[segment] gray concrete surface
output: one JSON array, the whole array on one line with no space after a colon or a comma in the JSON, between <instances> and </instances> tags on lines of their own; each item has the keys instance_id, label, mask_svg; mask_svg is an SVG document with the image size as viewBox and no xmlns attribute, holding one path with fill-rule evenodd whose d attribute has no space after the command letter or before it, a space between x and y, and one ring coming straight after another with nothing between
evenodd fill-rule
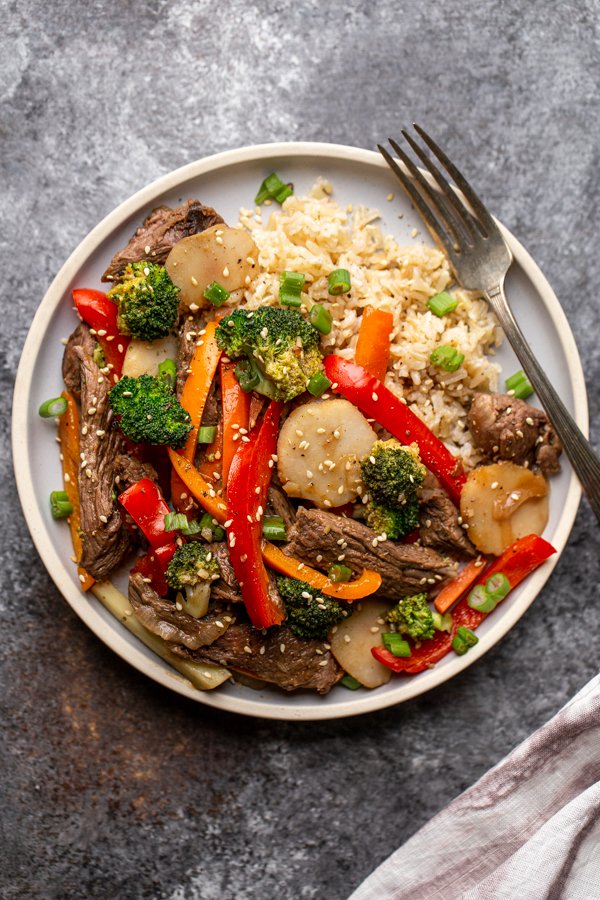
<instances>
[{"instance_id":1,"label":"gray concrete surface","mask_svg":"<svg viewBox=\"0 0 600 900\"><path fill-rule=\"evenodd\" d=\"M1 230L2 297L0 513L4 537L0 572L2 721L0 740L1 791L0 896L8 898L161 898L201 900L342 900L382 858L561 706L598 668L600 625L597 609L600 531L583 504L567 550L539 600L508 637L474 668L419 701L356 720L298 725L253 721L208 710L173 696L133 671L87 631L59 596L33 549L17 500L8 445L10 390L32 314L54 274L87 231L129 193L178 165L219 150L262 141L312 139L370 147L411 119L424 123L472 175L489 205L529 248L560 296L576 337L586 373L595 443L600 446L600 317L598 293L599 2L485 1L480 0L351 2L204 0L92 0L88 2L4 2L0 36Z\"/></svg>"}]
</instances>

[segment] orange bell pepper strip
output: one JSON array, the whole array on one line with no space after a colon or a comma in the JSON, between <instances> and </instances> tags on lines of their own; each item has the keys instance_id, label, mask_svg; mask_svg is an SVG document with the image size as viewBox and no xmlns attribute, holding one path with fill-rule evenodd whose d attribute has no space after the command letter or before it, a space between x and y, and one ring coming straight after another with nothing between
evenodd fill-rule
<instances>
[{"instance_id":1,"label":"orange bell pepper strip","mask_svg":"<svg viewBox=\"0 0 600 900\"><path fill-rule=\"evenodd\" d=\"M393 326L393 314L368 306L363 310L355 352L355 361L372 375L383 382L386 374L390 356L390 336Z\"/></svg>"},{"instance_id":2,"label":"orange bell pepper strip","mask_svg":"<svg viewBox=\"0 0 600 900\"><path fill-rule=\"evenodd\" d=\"M198 431L212 382L218 366L221 354L216 342L215 334L218 322L212 321L207 324L204 335L197 341L186 381L180 399L181 404L191 417L192 427L181 453L184 458L192 463L196 451ZM187 507L186 500L180 496L185 492L180 479L173 472L171 480L171 498L176 510L181 511Z\"/></svg>"},{"instance_id":3,"label":"orange bell pepper strip","mask_svg":"<svg viewBox=\"0 0 600 900\"><path fill-rule=\"evenodd\" d=\"M178 476L187 489L203 508L221 525L226 521L226 503L218 497L214 488L184 456L171 448L167 448L174 471L174 475Z\"/></svg>"},{"instance_id":4,"label":"orange bell pepper strip","mask_svg":"<svg viewBox=\"0 0 600 900\"><path fill-rule=\"evenodd\" d=\"M240 427L248 430L251 399L251 395L242 389L234 373L237 363L233 362L227 358L223 358L220 365L223 420L222 478L224 487L226 486L232 460L237 450Z\"/></svg>"},{"instance_id":5,"label":"orange bell pepper strip","mask_svg":"<svg viewBox=\"0 0 600 900\"><path fill-rule=\"evenodd\" d=\"M473 583L482 573L488 561L478 556L475 560L469 561L465 567L457 574L455 578L443 587L437 595L434 601L434 607L441 615L445 614L448 610Z\"/></svg>"},{"instance_id":6,"label":"orange bell pepper strip","mask_svg":"<svg viewBox=\"0 0 600 900\"><path fill-rule=\"evenodd\" d=\"M374 593L381 586L381 575L371 570L365 570L355 581L347 582L333 583L323 574L292 557L286 556L277 546L263 541L262 548L263 557L268 566L281 573L304 581L329 596L348 601L359 600ZM188 462L170 447L168 453L175 471L184 483L188 490L206 511L222 526L227 520L227 506L217 495L210 483Z\"/></svg>"},{"instance_id":7,"label":"orange bell pepper strip","mask_svg":"<svg viewBox=\"0 0 600 900\"><path fill-rule=\"evenodd\" d=\"M366 569L354 581L334 583L326 576L296 559L287 555L280 549L271 543L265 542L262 549L264 559L269 566L282 574L304 581L324 594L337 599L348 601L359 600L373 593L380 587L382 579L378 572Z\"/></svg>"},{"instance_id":8,"label":"orange bell pepper strip","mask_svg":"<svg viewBox=\"0 0 600 900\"><path fill-rule=\"evenodd\" d=\"M59 418L58 433L60 440L64 487L73 510L68 519L75 557L78 563L82 554L82 545L80 533L81 515L78 485L78 475L80 463L79 418L78 408L74 398L68 391L63 391L61 396L67 401L67 411ZM84 592L89 590L95 582L94 578L82 567L78 566L79 581Z\"/></svg>"}]
</instances>

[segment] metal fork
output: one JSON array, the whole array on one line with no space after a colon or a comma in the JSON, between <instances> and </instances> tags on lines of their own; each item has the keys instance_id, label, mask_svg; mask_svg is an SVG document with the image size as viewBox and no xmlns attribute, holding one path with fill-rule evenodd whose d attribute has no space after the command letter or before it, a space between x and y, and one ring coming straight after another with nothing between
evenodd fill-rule
<instances>
[{"instance_id":1,"label":"metal fork","mask_svg":"<svg viewBox=\"0 0 600 900\"><path fill-rule=\"evenodd\" d=\"M428 172L428 177L391 137L389 142L402 165L380 144L378 149L419 211L434 239L448 257L458 282L463 288L482 292L495 314L556 431L586 494L592 510L600 522L600 460L572 418L531 350L514 317L504 293L504 280L513 257L496 223L480 199L454 164L426 132L415 123L415 131L446 171L457 187L457 191L420 144L404 129L401 134Z\"/></svg>"}]
</instances>

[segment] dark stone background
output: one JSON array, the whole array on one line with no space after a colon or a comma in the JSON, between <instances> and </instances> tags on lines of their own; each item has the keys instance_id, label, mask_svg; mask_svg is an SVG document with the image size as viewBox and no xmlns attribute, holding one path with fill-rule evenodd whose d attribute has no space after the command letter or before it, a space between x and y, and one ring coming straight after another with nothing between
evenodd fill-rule
<instances>
[{"instance_id":1,"label":"dark stone background","mask_svg":"<svg viewBox=\"0 0 600 900\"><path fill-rule=\"evenodd\" d=\"M36 306L57 269L91 227L129 194L174 167L215 151L263 141L310 139L370 147L413 119L425 124L474 179L488 204L528 247L557 291L574 330L586 373L595 443L600 443L598 388L600 374L598 277L599 7L597 0L367 2L155 0L58 0L5 2L0 36L2 327L2 448L0 486L3 545L0 579L2 683L0 893L3 897L186 898L249 900L311 898L341 899L402 841L560 707L598 668L600 621L596 605L600 532L588 508L582 505L569 545L543 594L506 639L458 679L409 704L355 720L299 724L256 721L212 711L170 694L129 668L87 631L56 591L33 549L15 493L8 442L10 393L23 342Z\"/></svg>"}]
</instances>

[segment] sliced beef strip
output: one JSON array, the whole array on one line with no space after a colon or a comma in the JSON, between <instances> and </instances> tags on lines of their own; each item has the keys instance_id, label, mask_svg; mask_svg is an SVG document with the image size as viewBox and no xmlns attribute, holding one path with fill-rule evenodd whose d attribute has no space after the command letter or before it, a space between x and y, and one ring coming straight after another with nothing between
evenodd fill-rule
<instances>
[{"instance_id":1,"label":"sliced beef strip","mask_svg":"<svg viewBox=\"0 0 600 900\"><path fill-rule=\"evenodd\" d=\"M266 634L245 623L235 623L216 642L194 654L194 658L239 670L256 678L276 685L286 691L310 689L325 695L343 675L343 671L322 641L298 639L286 625L269 628Z\"/></svg>"},{"instance_id":2,"label":"sliced beef strip","mask_svg":"<svg viewBox=\"0 0 600 900\"><path fill-rule=\"evenodd\" d=\"M508 395L478 392L474 395L467 417L467 423L476 446L491 460L508 460L522 465L539 466L545 476L555 474L560 470L559 458L563 447L543 411L531 406L522 400Z\"/></svg>"},{"instance_id":3,"label":"sliced beef strip","mask_svg":"<svg viewBox=\"0 0 600 900\"><path fill-rule=\"evenodd\" d=\"M81 508L82 550L81 565L97 580L105 579L121 562L131 548L130 540L113 497L115 469L115 461L122 449L122 439L119 432L112 427L112 411L108 403L109 382L89 356L79 347L76 351L81 363L81 412L80 451L82 455L82 464L79 471L79 491Z\"/></svg>"},{"instance_id":4,"label":"sliced beef strip","mask_svg":"<svg viewBox=\"0 0 600 900\"><path fill-rule=\"evenodd\" d=\"M235 619L228 607L218 606L209 611L206 616L196 619L183 610L178 610L174 602L160 597L144 579L140 573L131 573L129 580L129 600L136 617L149 631L170 643L180 644L190 650L196 650L211 644L225 633Z\"/></svg>"},{"instance_id":5,"label":"sliced beef strip","mask_svg":"<svg viewBox=\"0 0 600 900\"><path fill-rule=\"evenodd\" d=\"M118 487L119 492L125 491L134 484L143 479L148 479L156 483L158 482L158 476L155 468L149 463L143 462L133 457L123 453L116 457L114 470L115 478L115 483Z\"/></svg>"},{"instance_id":6,"label":"sliced beef strip","mask_svg":"<svg viewBox=\"0 0 600 900\"><path fill-rule=\"evenodd\" d=\"M161 264L165 261L172 247L180 240L193 234L201 232L214 225L223 223L223 219L213 208L205 206L199 201L191 199L175 209L165 206L160 206L152 211L133 235L126 247L116 253L102 277L102 281L111 281L123 271L129 263L145 260Z\"/></svg>"},{"instance_id":7,"label":"sliced beef strip","mask_svg":"<svg viewBox=\"0 0 600 900\"><path fill-rule=\"evenodd\" d=\"M423 486L419 489L420 513L420 537L422 545L459 558L472 558L477 556L477 551L469 539L459 520L459 511L432 475L428 472Z\"/></svg>"},{"instance_id":8,"label":"sliced beef strip","mask_svg":"<svg viewBox=\"0 0 600 900\"><path fill-rule=\"evenodd\" d=\"M399 544L391 541L377 542L375 533L361 522L316 509L307 509L302 507L298 509L296 524L288 532L289 542L282 551L311 565L326 568L337 562L340 555L344 556L344 564L357 571L367 568L377 571L382 577L382 584L378 592L378 596L396 600L419 591L430 590L432 580L435 585L455 572L451 562L432 549L415 544ZM342 548L338 542L343 539L348 545Z\"/></svg>"},{"instance_id":9,"label":"sliced beef strip","mask_svg":"<svg viewBox=\"0 0 600 900\"><path fill-rule=\"evenodd\" d=\"M92 358L96 344L88 326L84 323L80 323L70 336L65 347L62 363L62 375L67 390L79 400L81 393L81 360L76 351L80 347L85 355Z\"/></svg>"}]
</instances>

